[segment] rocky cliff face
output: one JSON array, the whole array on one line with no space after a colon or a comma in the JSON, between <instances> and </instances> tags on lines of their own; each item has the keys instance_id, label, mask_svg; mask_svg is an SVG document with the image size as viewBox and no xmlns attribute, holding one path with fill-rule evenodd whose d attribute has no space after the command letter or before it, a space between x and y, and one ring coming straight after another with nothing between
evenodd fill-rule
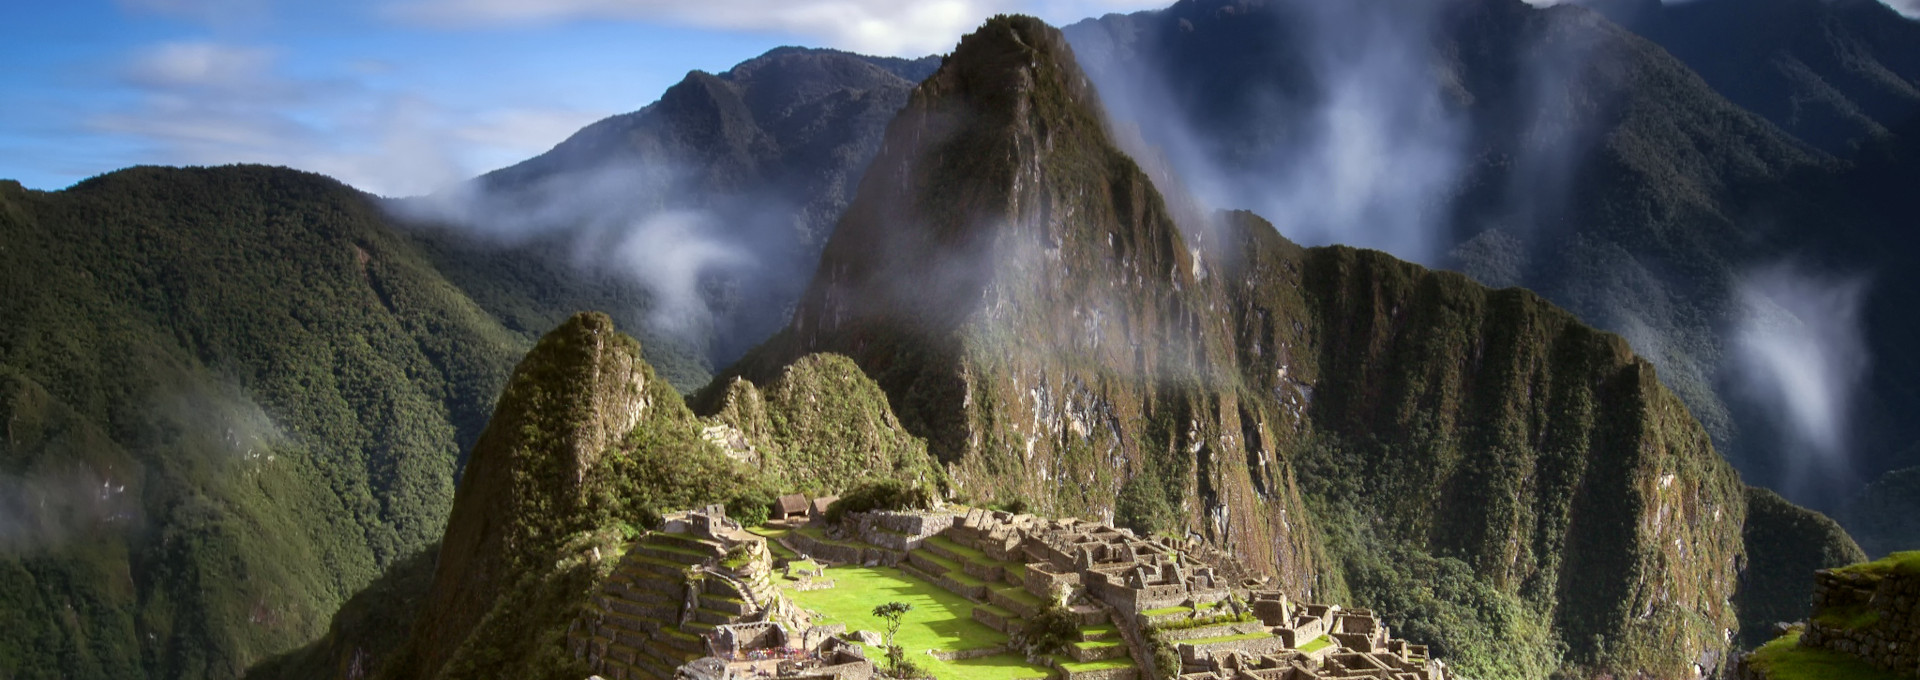
<instances>
[{"instance_id":1,"label":"rocky cliff face","mask_svg":"<svg viewBox=\"0 0 1920 680\"><path fill-rule=\"evenodd\" d=\"M1107 517L1130 482L1147 498L1208 520L1185 526L1233 544L1303 590L1320 568L1311 529L1284 460L1267 451L1271 466L1251 470L1241 462L1261 456L1246 439L1277 418L1233 385L1231 345L1207 308L1223 309L1192 246L1152 182L1110 142L1097 98L1057 32L1029 18L993 20L963 42L897 117L788 329L743 362L739 372L763 380L792 358L820 350L853 356L887 390L905 425L928 438L960 494L984 500L1021 498L1054 512Z\"/></svg>"},{"instance_id":2,"label":"rocky cliff face","mask_svg":"<svg viewBox=\"0 0 1920 680\"><path fill-rule=\"evenodd\" d=\"M670 388L663 391L641 356L639 343L615 331L607 316L582 314L547 335L521 363L507 385L492 420L476 444L460 483L439 553L432 586L407 647L393 665L395 677L431 677L440 671L501 597L536 560L549 557L563 538L594 527L595 501L588 482L609 445L626 435L651 408L680 408Z\"/></svg>"},{"instance_id":3,"label":"rocky cliff face","mask_svg":"<svg viewBox=\"0 0 1920 680\"><path fill-rule=\"evenodd\" d=\"M877 387L843 357L806 357L765 392L744 385L722 418L696 419L676 391L643 360L640 343L616 330L609 316L583 312L548 333L518 365L466 467L430 579L419 578L416 564L397 570L377 584L397 601L384 607L354 599L325 640L260 670L259 677L303 678L302 665L334 663L345 677L366 677L365 668L384 678L586 677L588 668L562 644L568 628L613 570L625 543L665 512L719 503L749 522L765 513L776 494L795 488L839 489L872 477L937 484L939 476L921 441L902 431ZM390 630L408 619L412 626L390 657L376 657L387 645L341 626L360 622Z\"/></svg>"},{"instance_id":4,"label":"rocky cliff face","mask_svg":"<svg viewBox=\"0 0 1920 680\"><path fill-rule=\"evenodd\" d=\"M1097 97L1057 32L1032 19L999 17L966 38L896 119L789 327L731 370L763 382L794 358L818 351L845 352L878 380L908 428L926 437L964 499L1025 499L1054 514L1082 514L1205 537L1264 567L1302 595L1382 599L1401 591L1383 585L1419 564L1465 579L1457 591L1437 592L1435 607L1457 607L1477 592L1502 603L1452 632L1456 654L1489 652L1480 675L1524 678L1563 665L1595 673L1643 671L1659 677L1684 677L1726 651L1745 505L1738 479L1685 408L1619 338L1591 330L1528 292L1494 290L1368 251L1297 248L1252 215L1203 216L1170 199L1111 141Z\"/></svg>"}]
</instances>

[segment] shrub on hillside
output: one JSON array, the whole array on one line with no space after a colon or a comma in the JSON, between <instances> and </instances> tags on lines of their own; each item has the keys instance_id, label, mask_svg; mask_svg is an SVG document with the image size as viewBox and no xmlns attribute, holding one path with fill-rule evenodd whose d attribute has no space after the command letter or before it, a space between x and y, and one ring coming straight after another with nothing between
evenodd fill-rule
<instances>
[{"instance_id":1,"label":"shrub on hillside","mask_svg":"<svg viewBox=\"0 0 1920 680\"><path fill-rule=\"evenodd\" d=\"M930 509L935 499L933 492L925 486L913 485L894 480L877 480L861 484L848 491L828 507L825 517L829 523L838 524L846 514L882 510Z\"/></svg>"}]
</instances>

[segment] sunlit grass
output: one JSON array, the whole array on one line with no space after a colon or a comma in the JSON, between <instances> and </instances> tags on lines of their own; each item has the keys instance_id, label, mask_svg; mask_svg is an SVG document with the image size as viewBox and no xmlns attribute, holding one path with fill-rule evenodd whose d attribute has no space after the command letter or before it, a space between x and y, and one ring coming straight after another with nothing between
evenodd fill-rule
<instances>
[{"instance_id":1,"label":"sunlit grass","mask_svg":"<svg viewBox=\"0 0 1920 680\"><path fill-rule=\"evenodd\" d=\"M876 606L897 600L914 606L904 619L896 641L914 661L942 680L1009 680L1048 677L1049 668L1026 663L1020 656L1010 653L949 662L941 661L925 653L929 650L958 651L986 648L1006 644L1006 636L972 619L973 603L960 596L910 576L895 567L829 567L822 578L835 581L835 588L786 593L796 605L820 615L828 622L845 623L850 631L865 630L884 632L885 622L871 613ZM877 660L885 657L881 649L868 648L869 656Z\"/></svg>"},{"instance_id":2,"label":"sunlit grass","mask_svg":"<svg viewBox=\"0 0 1920 680\"><path fill-rule=\"evenodd\" d=\"M1821 680L1843 678L1850 680L1907 680L1904 676L1877 668L1860 659L1837 651L1799 646L1800 633L1796 631L1778 638L1754 651L1746 662L1763 671L1770 680Z\"/></svg>"}]
</instances>

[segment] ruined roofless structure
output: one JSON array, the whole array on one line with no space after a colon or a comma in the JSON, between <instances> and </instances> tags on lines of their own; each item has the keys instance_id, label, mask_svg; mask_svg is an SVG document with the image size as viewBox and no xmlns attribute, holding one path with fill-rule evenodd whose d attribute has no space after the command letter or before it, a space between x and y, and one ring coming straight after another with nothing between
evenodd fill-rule
<instances>
[{"instance_id":1,"label":"ruined roofless structure","mask_svg":"<svg viewBox=\"0 0 1920 680\"><path fill-rule=\"evenodd\" d=\"M1222 552L1194 542L1144 537L1105 524L978 510L849 513L837 527L787 532L779 540L785 547L820 563L890 566L974 601L971 618L1018 641L1025 623L1048 607L1062 607L1083 630L1102 629L1119 641L1070 646L1062 655L1029 660L1054 667L1061 680L1145 680L1154 663L1150 640L1164 641L1176 652L1179 669L1160 669L1162 675L1190 680L1309 680L1318 679L1445 680L1445 667L1421 646L1390 638L1389 628L1370 611L1295 602ZM813 680L869 680L876 669L842 627L816 626L770 582L776 573L764 540L726 519L722 508L668 515L666 527L636 542L596 602L595 614L569 634L595 671L612 680L733 680L770 677Z\"/></svg>"}]
</instances>

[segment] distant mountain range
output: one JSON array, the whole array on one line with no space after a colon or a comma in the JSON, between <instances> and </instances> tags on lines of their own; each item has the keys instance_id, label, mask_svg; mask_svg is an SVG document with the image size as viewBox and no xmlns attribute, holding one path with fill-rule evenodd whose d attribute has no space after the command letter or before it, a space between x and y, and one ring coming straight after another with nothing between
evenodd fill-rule
<instances>
[{"instance_id":1,"label":"distant mountain range","mask_svg":"<svg viewBox=\"0 0 1920 680\"><path fill-rule=\"evenodd\" d=\"M538 639L501 626L551 633L591 548L662 503L741 502L795 477L785 466L740 472L694 430L725 424L780 462L825 449L832 486L925 447L949 493L980 503L1017 501L1230 544L1291 585L1403 612L1392 624L1493 678L1640 670L1677 678L1800 611L1806 571L1862 555L1837 525L1751 484L1840 516L1872 553L1913 545L1914 471L1920 462L1919 379L1914 185L1920 181L1919 25L1866 0L1707 0L1536 8L1515 0L1459 0L1401 12L1384 4L1187 0L1160 12L1109 16L1056 31L1025 19L996 19L953 55L909 61L785 47L717 75L694 73L647 108L593 124L548 153L435 196L384 202L320 176L273 168L124 169L54 193L0 184L0 256L8 282L0 340L0 573L1 675L16 677L235 677L276 653L262 677L363 677L379 668L485 670L491 656L537 668ZM690 404L606 432L677 452L717 482L688 488L607 461L576 461L582 489L520 488L578 449L573 411L617 403L512 387L515 362L534 384L604 361L645 376L646 401L697 390ZM1827 356L1805 357L1813 390L1859 385L1835 432L1844 458L1818 454L1795 402L1742 378L1786 365L1754 358L1755 338L1851 329ZM1509 290L1354 248L1300 248L1293 241L1368 245ZM482 524L523 533L505 548L473 533ZM1856 313L1817 316L1783 297L1800 289L1821 307ZM560 428L566 436L485 430L510 423ZM855 464L824 442L873 442ZM607 505L594 491L619 488L646 500ZM483 480L460 477L469 455L494 467ZM475 584L518 578L511 600ZM510 609L535 618L468 619Z\"/></svg>"}]
</instances>

